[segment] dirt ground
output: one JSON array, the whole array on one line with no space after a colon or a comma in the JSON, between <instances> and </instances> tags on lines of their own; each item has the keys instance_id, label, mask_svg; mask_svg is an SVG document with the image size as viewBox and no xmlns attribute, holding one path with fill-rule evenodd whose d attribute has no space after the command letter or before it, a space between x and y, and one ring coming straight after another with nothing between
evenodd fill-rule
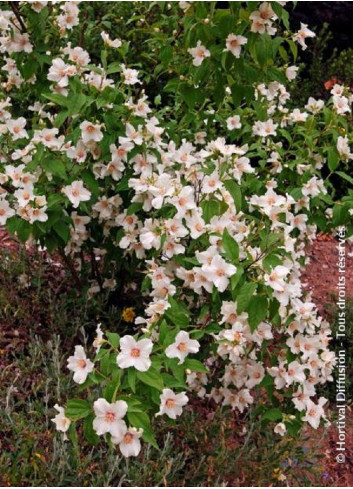
<instances>
[{"instance_id":1,"label":"dirt ground","mask_svg":"<svg viewBox=\"0 0 353 489\"><path fill-rule=\"evenodd\" d=\"M338 251L338 241L331 236L327 235L319 235L317 240L307 249L307 256L311 259L302 276L302 280L305 290L312 293L313 302L317 305L320 314L329 319L337 298L337 291L338 269L337 265ZM346 294L347 298L353 298L353 245L346 243L345 247L346 251Z\"/></svg>"}]
</instances>

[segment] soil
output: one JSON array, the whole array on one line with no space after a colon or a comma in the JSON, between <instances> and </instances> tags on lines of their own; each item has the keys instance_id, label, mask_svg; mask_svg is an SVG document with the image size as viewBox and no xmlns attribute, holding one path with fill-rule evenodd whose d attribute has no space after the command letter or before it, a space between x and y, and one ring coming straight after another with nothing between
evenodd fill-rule
<instances>
[{"instance_id":1,"label":"soil","mask_svg":"<svg viewBox=\"0 0 353 489\"><path fill-rule=\"evenodd\" d=\"M307 255L310 260L301 277L304 289L312 294L312 300L317 306L320 314L324 316L326 319L330 319L334 310L337 299L338 268L337 264L338 254L338 241L333 237L329 235L319 235L317 240L307 249ZM353 245L345 242L346 258L346 298L353 298Z\"/></svg>"}]
</instances>

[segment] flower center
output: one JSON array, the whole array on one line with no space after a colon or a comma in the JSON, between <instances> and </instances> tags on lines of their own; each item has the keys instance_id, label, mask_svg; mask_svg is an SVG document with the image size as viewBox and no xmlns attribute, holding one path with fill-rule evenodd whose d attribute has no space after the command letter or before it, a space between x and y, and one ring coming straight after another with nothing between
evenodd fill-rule
<instances>
[{"instance_id":1,"label":"flower center","mask_svg":"<svg viewBox=\"0 0 353 489\"><path fill-rule=\"evenodd\" d=\"M86 360L82 359L78 359L80 360L77 360L77 365L78 367L83 369L84 368L85 368L87 364Z\"/></svg>"},{"instance_id":2,"label":"flower center","mask_svg":"<svg viewBox=\"0 0 353 489\"><path fill-rule=\"evenodd\" d=\"M116 419L116 414L113 412L106 412L104 416L104 420L108 423L113 423Z\"/></svg>"},{"instance_id":3,"label":"flower center","mask_svg":"<svg viewBox=\"0 0 353 489\"><path fill-rule=\"evenodd\" d=\"M131 444L133 442L134 436L130 433L129 432L125 434L123 440L125 444Z\"/></svg>"},{"instance_id":4,"label":"flower center","mask_svg":"<svg viewBox=\"0 0 353 489\"><path fill-rule=\"evenodd\" d=\"M140 349L136 348L132 348L131 351L131 356L135 358L141 357L140 356Z\"/></svg>"},{"instance_id":5,"label":"flower center","mask_svg":"<svg viewBox=\"0 0 353 489\"><path fill-rule=\"evenodd\" d=\"M183 352L187 351L187 345L183 342L181 342L177 347L179 351Z\"/></svg>"},{"instance_id":6,"label":"flower center","mask_svg":"<svg viewBox=\"0 0 353 489\"><path fill-rule=\"evenodd\" d=\"M174 399L170 399L170 398L166 400L166 407L170 409L174 408L176 404Z\"/></svg>"}]
</instances>

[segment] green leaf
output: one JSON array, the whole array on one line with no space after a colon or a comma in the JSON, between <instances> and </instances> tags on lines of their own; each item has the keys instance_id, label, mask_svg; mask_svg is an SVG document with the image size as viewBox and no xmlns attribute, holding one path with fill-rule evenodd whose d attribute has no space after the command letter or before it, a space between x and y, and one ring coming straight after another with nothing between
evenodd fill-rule
<instances>
[{"instance_id":1,"label":"green leaf","mask_svg":"<svg viewBox=\"0 0 353 489\"><path fill-rule=\"evenodd\" d=\"M196 103L200 103L203 101L204 97L202 92L199 88L195 88L184 84L179 87L179 90L183 100L184 100L190 109L194 108L194 107Z\"/></svg>"},{"instance_id":2,"label":"green leaf","mask_svg":"<svg viewBox=\"0 0 353 489\"><path fill-rule=\"evenodd\" d=\"M45 98L59 105L66 107L68 107L69 103L67 97L64 96L60 94L47 93L49 94L43 94L44 98Z\"/></svg>"},{"instance_id":3,"label":"green leaf","mask_svg":"<svg viewBox=\"0 0 353 489\"><path fill-rule=\"evenodd\" d=\"M145 384L151 387L155 388L160 391L163 389L163 381L159 373L151 368L148 371L144 372L136 371L136 375L139 380Z\"/></svg>"},{"instance_id":4,"label":"green leaf","mask_svg":"<svg viewBox=\"0 0 353 489\"><path fill-rule=\"evenodd\" d=\"M130 413L128 409L127 416L129 423L132 427L139 428L143 428L143 433L142 437L146 442L150 443L153 447L157 449L159 448L151 427L150 420L147 414L143 412L131 412Z\"/></svg>"},{"instance_id":5,"label":"green leaf","mask_svg":"<svg viewBox=\"0 0 353 489\"><path fill-rule=\"evenodd\" d=\"M201 202L201 206L203 211L203 217L207 224L208 223L209 223L211 219L215 216L220 216L224 214L228 208L228 206L225 202L217 200L209 200Z\"/></svg>"},{"instance_id":6,"label":"green leaf","mask_svg":"<svg viewBox=\"0 0 353 489\"><path fill-rule=\"evenodd\" d=\"M100 369L102 373L104 376L108 376L111 372L111 366L114 361L115 363L115 359L112 354L108 353L102 357L100 361Z\"/></svg>"},{"instance_id":7,"label":"green leaf","mask_svg":"<svg viewBox=\"0 0 353 489\"><path fill-rule=\"evenodd\" d=\"M91 192L94 196L98 196L100 192L99 185L96 179L91 171L87 170L84 170L80 175L85 185Z\"/></svg>"},{"instance_id":8,"label":"green leaf","mask_svg":"<svg viewBox=\"0 0 353 489\"><path fill-rule=\"evenodd\" d=\"M343 205L338 203L333 208L333 216L332 220L333 226L338 226L344 224L349 221L350 217L349 211L349 207L347 205Z\"/></svg>"},{"instance_id":9,"label":"green leaf","mask_svg":"<svg viewBox=\"0 0 353 489\"><path fill-rule=\"evenodd\" d=\"M257 288L257 284L255 283L249 283L247 282L242 285L240 289L236 295L237 309L238 314L240 314L245 311L250 301L252 296Z\"/></svg>"},{"instance_id":10,"label":"green leaf","mask_svg":"<svg viewBox=\"0 0 353 489\"><path fill-rule=\"evenodd\" d=\"M105 388L103 394L104 398L109 402L114 402L115 400L116 395L120 387L121 383L121 379L123 374L123 370L117 370L118 373L114 378Z\"/></svg>"},{"instance_id":11,"label":"green leaf","mask_svg":"<svg viewBox=\"0 0 353 489\"><path fill-rule=\"evenodd\" d=\"M113 348L118 348L120 339L120 336L116 333L107 332L106 335L108 339L109 342Z\"/></svg>"},{"instance_id":12,"label":"green leaf","mask_svg":"<svg viewBox=\"0 0 353 489\"><path fill-rule=\"evenodd\" d=\"M236 273L230 278L231 288L232 292L235 290L240 280L244 273L243 267L239 266L238 265Z\"/></svg>"},{"instance_id":13,"label":"green leaf","mask_svg":"<svg viewBox=\"0 0 353 489\"><path fill-rule=\"evenodd\" d=\"M32 229L32 225L28 222L22 219L20 219L17 223L16 230L18 237L22 243L25 243L28 239L31 233Z\"/></svg>"},{"instance_id":14,"label":"green leaf","mask_svg":"<svg viewBox=\"0 0 353 489\"><path fill-rule=\"evenodd\" d=\"M58 235L66 244L70 237L70 230L69 226L66 222L59 220L53 226L53 228Z\"/></svg>"},{"instance_id":15,"label":"green leaf","mask_svg":"<svg viewBox=\"0 0 353 489\"><path fill-rule=\"evenodd\" d=\"M66 179L67 177L65 166L62 160L49 156L40 162L41 167L47 172L55 176L57 176L63 179Z\"/></svg>"},{"instance_id":16,"label":"green leaf","mask_svg":"<svg viewBox=\"0 0 353 489\"><path fill-rule=\"evenodd\" d=\"M49 195L47 201L47 205L48 209L52 209L56 208L56 209L60 208L60 205L58 204L62 204L64 202L64 198L62 194L56 194L54 193Z\"/></svg>"},{"instance_id":17,"label":"green leaf","mask_svg":"<svg viewBox=\"0 0 353 489\"><path fill-rule=\"evenodd\" d=\"M150 431L151 429L150 420L147 414L143 412L139 412L133 411L131 412L130 413L128 409L127 415L129 422L131 426L137 428L141 428L144 430Z\"/></svg>"},{"instance_id":18,"label":"green leaf","mask_svg":"<svg viewBox=\"0 0 353 489\"><path fill-rule=\"evenodd\" d=\"M130 367L129 369L128 367L128 374L127 376L128 384L133 393L137 392L136 391L136 376L137 372L135 368L134 367Z\"/></svg>"},{"instance_id":19,"label":"green leaf","mask_svg":"<svg viewBox=\"0 0 353 489\"><path fill-rule=\"evenodd\" d=\"M198 360L189 358L187 358L186 360L185 358L184 365L185 369L189 369L192 371L197 372L201 372L206 373L209 371L208 370L203 363Z\"/></svg>"},{"instance_id":20,"label":"green leaf","mask_svg":"<svg viewBox=\"0 0 353 489\"><path fill-rule=\"evenodd\" d=\"M331 172L335 171L336 169L339 165L339 156L335 148L330 148L328 151L328 166Z\"/></svg>"},{"instance_id":21,"label":"green leaf","mask_svg":"<svg viewBox=\"0 0 353 489\"><path fill-rule=\"evenodd\" d=\"M267 298L263 296L258 295L252 297L247 308L248 316L248 320L250 327L251 332L254 332L259 324L266 318L268 310L268 303Z\"/></svg>"},{"instance_id":22,"label":"green leaf","mask_svg":"<svg viewBox=\"0 0 353 489\"><path fill-rule=\"evenodd\" d=\"M60 128L64 123L69 116L69 111L67 110L63 110L59 112L55 118L54 124L56 128Z\"/></svg>"},{"instance_id":23,"label":"green leaf","mask_svg":"<svg viewBox=\"0 0 353 489\"><path fill-rule=\"evenodd\" d=\"M239 259L239 248L238 244L235 240L229 233L227 229L228 228L225 228L223 233L222 240L222 244L224 248L226 257L229 261L233 263L237 263Z\"/></svg>"},{"instance_id":24,"label":"green leaf","mask_svg":"<svg viewBox=\"0 0 353 489\"><path fill-rule=\"evenodd\" d=\"M93 424L94 414L92 413L87 416L84 421L83 426L83 430L84 436L88 442L92 445L96 445L100 442L99 436L98 436L93 428Z\"/></svg>"},{"instance_id":25,"label":"green leaf","mask_svg":"<svg viewBox=\"0 0 353 489\"><path fill-rule=\"evenodd\" d=\"M128 207L127 212L127 216L132 215L134 214L142 209L143 203L139 202L134 202Z\"/></svg>"},{"instance_id":26,"label":"green leaf","mask_svg":"<svg viewBox=\"0 0 353 489\"><path fill-rule=\"evenodd\" d=\"M173 377L178 381L183 384L185 383L185 369L184 365L179 365L179 361L175 358L165 358L165 363L167 367L171 372Z\"/></svg>"},{"instance_id":27,"label":"green leaf","mask_svg":"<svg viewBox=\"0 0 353 489\"><path fill-rule=\"evenodd\" d=\"M238 212L240 212L242 207L242 198L240 186L234 181L232 180L225 180L224 185L233 198L237 213Z\"/></svg>"},{"instance_id":28,"label":"green leaf","mask_svg":"<svg viewBox=\"0 0 353 489\"><path fill-rule=\"evenodd\" d=\"M282 412L277 408L271 408L262 415L262 420L266 420L275 421L281 420L283 416Z\"/></svg>"},{"instance_id":29,"label":"green leaf","mask_svg":"<svg viewBox=\"0 0 353 489\"><path fill-rule=\"evenodd\" d=\"M274 268L279 265L282 265L282 261L275 253L271 253L265 257L262 261L264 268L267 272L269 272Z\"/></svg>"},{"instance_id":30,"label":"green leaf","mask_svg":"<svg viewBox=\"0 0 353 489\"><path fill-rule=\"evenodd\" d=\"M88 415L92 413L92 406L88 401L80 399L71 399L66 403L65 414L68 418L73 419L79 419L87 417Z\"/></svg>"},{"instance_id":31,"label":"green leaf","mask_svg":"<svg viewBox=\"0 0 353 489\"><path fill-rule=\"evenodd\" d=\"M189 324L189 312L181 302L177 302L173 297L169 297L169 302L172 306L166 310L165 315L172 322L177 326L182 327L187 327Z\"/></svg>"},{"instance_id":32,"label":"green leaf","mask_svg":"<svg viewBox=\"0 0 353 489\"><path fill-rule=\"evenodd\" d=\"M159 343L164 346L169 330L167 322L163 319L163 320L159 328Z\"/></svg>"}]
</instances>

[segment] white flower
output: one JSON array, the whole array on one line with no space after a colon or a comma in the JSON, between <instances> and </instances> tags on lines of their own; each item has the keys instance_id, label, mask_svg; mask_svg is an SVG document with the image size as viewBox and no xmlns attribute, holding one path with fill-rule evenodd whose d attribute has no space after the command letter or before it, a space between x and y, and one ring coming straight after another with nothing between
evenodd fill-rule
<instances>
[{"instance_id":1,"label":"white flower","mask_svg":"<svg viewBox=\"0 0 353 489\"><path fill-rule=\"evenodd\" d=\"M240 129L242 126L241 122L240 121L240 117L239 115L235 115L230 117L226 120L228 130Z\"/></svg>"},{"instance_id":2,"label":"white flower","mask_svg":"<svg viewBox=\"0 0 353 489\"><path fill-rule=\"evenodd\" d=\"M279 436L284 436L286 432L286 427L284 423L283 422L279 422L274 428L274 433L281 435Z\"/></svg>"},{"instance_id":3,"label":"white flower","mask_svg":"<svg viewBox=\"0 0 353 489\"><path fill-rule=\"evenodd\" d=\"M274 136L276 136L276 130L278 126L278 124L274 124L272 119L270 119L264 122L259 121L255 123L252 129L253 129L253 134L256 135L263 137Z\"/></svg>"},{"instance_id":4,"label":"white flower","mask_svg":"<svg viewBox=\"0 0 353 489\"><path fill-rule=\"evenodd\" d=\"M217 255L212 258L211 264L205 264L202 266L202 270L209 281L213 283L220 292L224 292L227 287L229 283L229 277L235 274L237 270L235 266L227 263L221 256Z\"/></svg>"},{"instance_id":5,"label":"white flower","mask_svg":"<svg viewBox=\"0 0 353 489\"><path fill-rule=\"evenodd\" d=\"M265 273L264 277L266 285L269 285L272 289L276 291L283 292L285 288L286 284L283 279L288 275L289 271L288 268L284 267L285 266L277 265L269 275Z\"/></svg>"},{"instance_id":6,"label":"white flower","mask_svg":"<svg viewBox=\"0 0 353 489\"><path fill-rule=\"evenodd\" d=\"M108 46L114 48L120 48L122 44L122 43L119 39L111 40L109 34L103 31L102 33L101 31L101 37L104 43Z\"/></svg>"},{"instance_id":7,"label":"white flower","mask_svg":"<svg viewBox=\"0 0 353 489\"><path fill-rule=\"evenodd\" d=\"M52 60L52 65L49 70L47 78L48 80L56 82L60 88L66 87L69 83L69 75L73 75L75 70L73 66L72 67L64 62L61 58L57 58Z\"/></svg>"},{"instance_id":8,"label":"white flower","mask_svg":"<svg viewBox=\"0 0 353 489\"><path fill-rule=\"evenodd\" d=\"M286 381L287 386L291 385L293 382L297 382L302 383L307 379L303 370L303 366L297 361L292 361L288 366L288 368L287 373L283 374Z\"/></svg>"},{"instance_id":9,"label":"white flower","mask_svg":"<svg viewBox=\"0 0 353 489\"><path fill-rule=\"evenodd\" d=\"M210 57L211 53L210 52L206 47L202 45L200 39L197 43L196 47L188 49L189 55L190 53L193 58L193 65L196 66L200 66L204 60L205 58Z\"/></svg>"},{"instance_id":10,"label":"white flower","mask_svg":"<svg viewBox=\"0 0 353 489\"><path fill-rule=\"evenodd\" d=\"M93 141L98 142L102 140L103 138L103 134L101 130L101 126L98 124L93 124L89 121L85 121L80 124L80 127L82 135L82 139L84 143L87 143Z\"/></svg>"},{"instance_id":11,"label":"white flower","mask_svg":"<svg viewBox=\"0 0 353 489\"><path fill-rule=\"evenodd\" d=\"M117 442L117 439L114 437L112 437L112 443L118 443L120 450L124 457L137 456L141 449L141 443L140 439L143 433L143 429L137 429L131 426L124 434L121 440Z\"/></svg>"},{"instance_id":12,"label":"white flower","mask_svg":"<svg viewBox=\"0 0 353 489\"><path fill-rule=\"evenodd\" d=\"M101 329L101 324L100 322L97 326L96 331L96 336L93 342L93 345L96 350L96 352L97 354L100 350L101 346L104 341L103 338L104 334L102 330Z\"/></svg>"},{"instance_id":13,"label":"white flower","mask_svg":"<svg viewBox=\"0 0 353 489\"><path fill-rule=\"evenodd\" d=\"M294 41L299 43L304 51L305 49L306 51L307 46L305 42L306 38L312 38L316 36L316 34L308 28L306 24L301 23L301 27L299 31L298 32L294 34L293 39Z\"/></svg>"},{"instance_id":14,"label":"white flower","mask_svg":"<svg viewBox=\"0 0 353 489\"><path fill-rule=\"evenodd\" d=\"M316 404L312 401L309 399L306 404L306 408L307 408L306 414L303 418L303 421L307 421L315 430L319 427L321 417L325 418L324 410L323 409L323 405L328 401L324 397L320 397L318 404Z\"/></svg>"},{"instance_id":15,"label":"white flower","mask_svg":"<svg viewBox=\"0 0 353 489\"><path fill-rule=\"evenodd\" d=\"M172 390L167 388L168 389L163 389L161 396L160 394L160 399L161 403L159 412L155 415L157 416L165 414L172 419L176 419L176 417L181 415L183 410L183 406L187 404L189 399L184 391L176 395Z\"/></svg>"},{"instance_id":16,"label":"white flower","mask_svg":"<svg viewBox=\"0 0 353 489\"><path fill-rule=\"evenodd\" d=\"M53 418L50 420L56 425L56 429L64 433L68 430L70 426L71 420L65 416L65 411L63 407L61 407L57 404L55 404L54 407L58 412L58 414Z\"/></svg>"},{"instance_id":17,"label":"white flower","mask_svg":"<svg viewBox=\"0 0 353 489\"><path fill-rule=\"evenodd\" d=\"M119 443L122 439L127 429L125 422L121 419L125 416L128 407L126 402L121 400L109 404L104 398L100 398L94 402L94 409L95 417L93 421L93 428L99 436L108 433L109 433L114 437L115 443Z\"/></svg>"},{"instance_id":18,"label":"white flower","mask_svg":"<svg viewBox=\"0 0 353 489\"><path fill-rule=\"evenodd\" d=\"M74 355L69 357L67 362L68 364L67 366L69 370L73 371L74 373L73 379L76 383L81 384L85 382L87 378L88 374L92 372L94 368L94 364L88 359L87 360L86 354L82 346L78 345L80 346L75 346L75 351Z\"/></svg>"},{"instance_id":19,"label":"white flower","mask_svg":"<svg viewBox=\"0 0 353 489\"><path fill-rule=\"evenodd\" d=\"M298 109L294 109L292 113L288 115L291 122L304 122L307 120L308 114L309 113L303 112L302 112Z\"/></svg>"},{"instance_id":20,"label":"white flower","mask_svg":"<svg viewBox=\"0 0 353 489\"><path fill-rule=\"evenodd\" d=\"M347 97L338 95L334 95L332 99L334 107L338 114L343 114L346 112L350 112L351 110L349 105L349 101Z\"/></svg>"},{"instance_id":21,"label":"white flower","mask_svg":"<svg viewBox=\"0 0 353 489\"><path fill-rule=\"evenodd\" d=\"M90 200L91 196L91 192L86 189L83 185L83 181L76 180L71 183L71 185L65 186L62 191L68 198L72 204L74 208L77 208L81 202Z\"/></svg>"},{"instance_id":22,"label":"white flower","mask_svg":"<svg viewBox=\"0 0 353 489\"><path fill-rule=\"evenodd\" d=\"M32 2L31 3L31 7L34 11L38 13L44 8L45 8L48 3L48 1L34 1Z\"/></svg>"},{"instance_id":23,"label":"white flower","mask_svg":"<svg viewBox=\"0 0 353 489\"><path fill-rule=\"evenodd\" d=\"M142 83L138 80L138 74L139 74L138 70L126 68L124 64L121 65L122 68L122 72L123 80L126 85L133 85L138 83Z\"/></svg>"},{"instance_id":24,"label":"white flower","mask_svg":"<svg viewBox=\"0 0 353 489\"><path fill-rule=\"evenodd\" d=\"M7 219L15 215L15 211L12 209L7 201L3 199L0 199L0 225L4 225L6 223Z\"/></svg>"},{"instance_id":25,"label":"white flower","mask_svg":"<svg viewBox=\"0 0 353 489\"><path fill-rule=\"evenodd\" d=\"M226 51L230 51L236 58L239 58L241 53L242 45L245 45L248 41L246 37L240 35L236 35L231 33L232 34L229 34L226 40Z\"/></svg>"},{"instance_id":26,"label":"white flower","mask_svg":"<svg viewBox=\"0 0 353 489\"><path fill-rule=\"evenodd\" d=\"M351 152L348 142L348 138L347 136L343 137L339 136L337 140L337 150L341 158L345 160L349 160L353 159L353 155Z\"/></svg>"},{"instance_id":27,"label":"white flower","mask_svg":"<svg viewBox=\"0 0 353 489\"><path fill-rule=\"evenodd\" d=\"M6 121L6 126L8 130L12 135L12 139L15 140L23 138L28 138L28 134L26 130L24 128L26 124L26 119L22 117L21 117L17 119L11 119Z\"/></svg>"},{"instance_id":28,"label":"white flower","mask_svg":"<svg viewBox=\"0 0 353 489\"><path fill-rule=\"evenodd\" d=\"M322 100L317 100L312 97L309 97L307 104L305 105L305 109L314 114L318 113L324 106L324 101Z\"/></svg>"},{"instance_id":29,"label":"white flower","mask_svg":"<svg viewBox=\"0 0 353 489\"><path fill-rule=\"evenodd\" d=\"M297 70L298 72L299 67L295 66L290 66L286 68L285 74L288 80L291 81L295 79L297 75Z\"/></svg>"},{"instance_id":30,"label":"white flower","mask_svg":"<svg viewBox=\"0 0 353 489\"><path fill-rule=\"evenodd\" d=\"M200 346L199 341L190 339L189 333L185 331L180 331L177 335L173 344L170 345L166 348L165 353L168 358L176 358L180 359L179 364L182 364L189 353L198 353Z\"/></svg>"},{"instance_id":31,"label":"white flower","mask_svg":"<svg viewBox=\"0 0 353 489\"><path fill-rule=\"evenodd\" d=\"M138 370L143 372L148 370L151 365L151 361L149 357L153 348L153 344L151 340L146 338L141 340L137 341L130 335L126 335L120 339L120 347L121 351L117 357L117 363L120 368L124 369L130 367L134 367Z\"/></svg>"}]
</instances>

